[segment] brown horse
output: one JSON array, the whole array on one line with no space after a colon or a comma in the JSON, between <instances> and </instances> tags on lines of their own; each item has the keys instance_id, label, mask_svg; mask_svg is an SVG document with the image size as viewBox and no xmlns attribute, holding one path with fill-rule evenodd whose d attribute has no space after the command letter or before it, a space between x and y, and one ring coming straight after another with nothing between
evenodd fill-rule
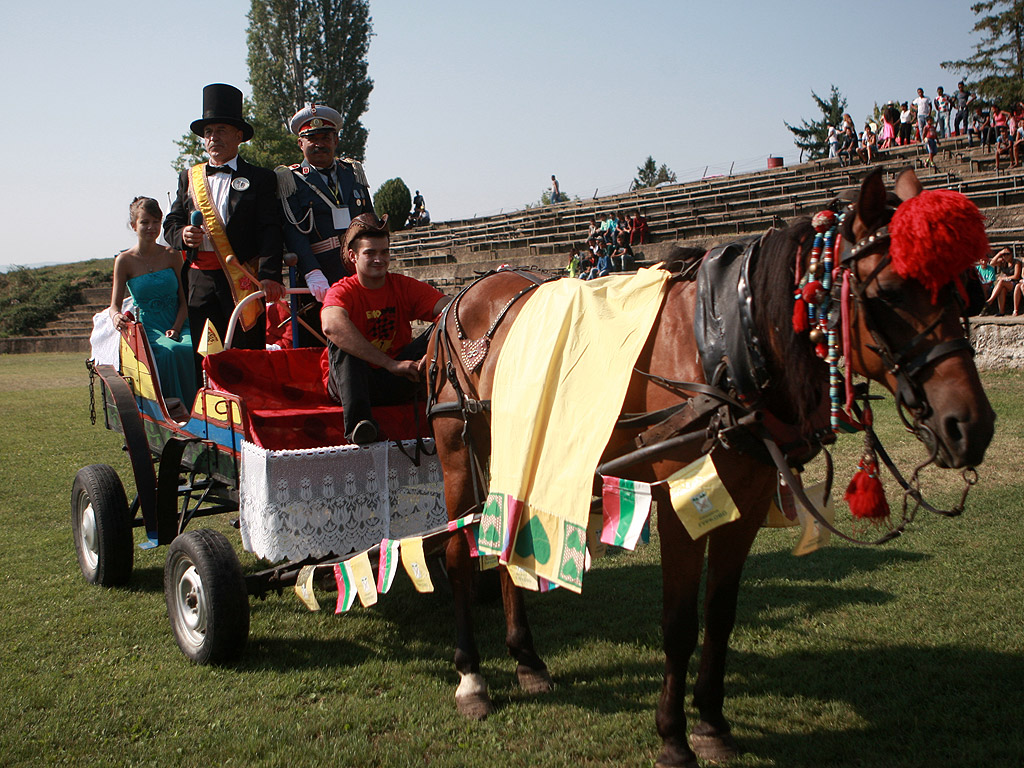
<instances>
[{"instance_id":1,"label":"brown horse","mask_svg":"<svg viewBox=\"0 0 1024 768\"><path fill-rule=\"evenodd\" d=\"M936 463L948 467L969 467L980 463L993 433L994 416L974 366L953 279L932 295L919 281L899 276L890 261L888 227L896 206L922 192L916 176L909 170L898 178L894 195L887 193L879 172L866 178L842 228L846 248L835 256L848 272L851 307L847 346L847 369L885 385L893 393ZM740 519L693 540L674 513L664 485L655 486L662 561L665 676L655 722L664 743L658 766L695 766L697 757L723 761L737 753L723 711L725 659L734 622L741 569L777 488L778 470L751 444L740 439L717 442L711 454L721 478L741 513ZM513 320L540 276L501 270L474 283L448 308L429 350L433 427L444 471L446 500L451 519L479 510L487 490L486 468L491 442L488 408L498 352ZM785 445L790 464L799 465L828 441L819 416L829 408L829 369L806 334L793 333L794 274L798 264L807 270L814 230L804 219L785 229L764 234L749 280L753 327L763 361L754 411L771 421L771 441ZM707 382L694 329L698 309L697 284L683 276L670 280L659 315L637 362L622 408L624 414L671 414ZM466 716L480 718L494 710L479 665L470 614L474 570L466 537L455 536L447 548L448 573L454 594L458 637L455 662L461 681L456 693L457 708ZM549 690L552 679L534 647L521 593L502 567L500 575L507 625L506 647L517 662L518 682L530 692ZM668 477L700 455L702 440L689 440L685 427L680 437L620 462L618 475L651 483ZM684 700L687 666L698 640L698 592L706 553L705 636L692 700L700 715L688 742ZM604 453L605 465L635 449L635 440L653 420L621 418ZM702 438L709 431L705 421L690 426Z\"/></svg>"}]
</instances>

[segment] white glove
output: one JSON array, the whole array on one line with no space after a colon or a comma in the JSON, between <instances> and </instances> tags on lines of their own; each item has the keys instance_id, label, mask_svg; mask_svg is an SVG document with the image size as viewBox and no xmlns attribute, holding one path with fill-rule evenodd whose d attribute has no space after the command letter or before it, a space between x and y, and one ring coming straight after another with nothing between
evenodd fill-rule
<instances>
[{"instance_id":1,"label":"white glove","mask_svg":"<svg viewBox=\"0 0 1024 768\"><path fill-rule=\"evenodd\" d=\"M322 303L330 286L327 280L321 270L315 269L305 275L305 281L313 296L317 302Z\"/></svg>"}]
</instances>

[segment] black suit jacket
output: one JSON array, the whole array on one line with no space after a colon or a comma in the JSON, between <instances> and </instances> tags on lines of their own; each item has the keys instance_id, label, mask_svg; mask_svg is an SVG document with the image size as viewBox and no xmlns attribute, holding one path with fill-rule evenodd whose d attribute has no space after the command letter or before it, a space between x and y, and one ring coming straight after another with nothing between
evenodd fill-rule
<instances>
[{"instance_id":1,"label":"black suit jacket","mask_svg":"<svg viewBox=\"0 0 1024 768\"><path fill-rule=\"evenodd\" d=\"M228 239L237 258L262 279L282 280L282 249L281 210L276 197L277 181L273 171L251 165L239 156L236 170L231 179L246 178L250 183L246 190L240 191L232 187L229 193L227 219L225 226ZM163 224L165 238L171 247L180 250L187 250L182 239L182 230L190 224L190 216L195 207L189 193L189 170L180 172L177 196Z\"/></svg>"}]
</instances>

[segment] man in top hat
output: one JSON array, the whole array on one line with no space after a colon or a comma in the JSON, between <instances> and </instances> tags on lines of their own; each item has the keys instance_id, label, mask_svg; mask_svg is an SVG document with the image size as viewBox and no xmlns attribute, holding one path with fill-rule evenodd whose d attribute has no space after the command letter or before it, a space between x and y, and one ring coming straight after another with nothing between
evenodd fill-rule
<instances>
[{"instance_id":1,"label":"man in top hat","mask_svg":"<svg viewBox=\"0 0 1024 768\"><path fill-rule=\"evenodd\" d=\"M289 167L280 166L276 169L284 217L284 239L287 250L295 253L298 259L297 267L302 283L310 288L314 300L303 300L302 317L312 326L319 329L321 305L329 287L348 274L343 261L342 247L349 224L359 215L374 212L367 182L361 163L349 158L337 159L338 132L342 119L338 111L323 105L309 104L291 118L290 129L296 136L304 161ZM304 328L300 328L300 338L296 346L312 346L320 343Z\"/></svg>"},{"instance_id":2,"label":"man in top hat","mask_svg":"<svg viewBox=\"0 0 1024 768\"><path fill-rule=\"evenodd\" d=\"M269 303L283 296L280 211L276 199L276 180L272 171L251 165L238 156L238 147L253 136L254 130L242 117L242 92L227 84L210 84L203 89L203 117L190 123L192 132L201 137L210 160L180 173L176 198L164 222L164 237L172 247L186 252L187 305L194 347L198 348L207 319L224 340L232 310L246 295L262 289ZM264 349L266 327L262 304L255 301L246 306L231 346L250 349ZM202 213L202 226L192 225L193 210Z\"/></svg>"},{"instance_id":3,"label":"man in top hat","mask_svg":"<svg viewBox=\"0 0 1024 768\"><path fill-rule=\"evenodd\" d=\"M429 332L413 340L410 320L434 320L451 299L428 284L407 276L390 272L389 234L386 223L372 214L362 214L353 221L346 234L346 259L355 273L336 282L327 293L322 312L322 328L329 342L320 361L328 395L343 406L346 437L353 443L366 444L378 440L378 427L371 414L371 406L399 404L413 400L422 380Z\"/></svg>"}]
</instances>

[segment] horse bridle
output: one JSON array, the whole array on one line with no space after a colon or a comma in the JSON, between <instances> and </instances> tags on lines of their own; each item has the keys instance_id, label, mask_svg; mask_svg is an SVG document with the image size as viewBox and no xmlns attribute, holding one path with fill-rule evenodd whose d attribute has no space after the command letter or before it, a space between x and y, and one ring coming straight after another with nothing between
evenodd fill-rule
<instances>
[{"instance_id":1,"label":"horse bridle","mask_svg":"<svg viewBox=\"0 0 1024 768\"><path fill-rule=\"evenodd\" d=\"M865 326L874 340L873 349L897 384L895 395L898 413L906 426L915 432L932 431L922 422L933 413L919 378L922 370L948 356L964 352L973 356L974 351L969 339L969 324L965 306L959 294L954 291L965 335L933 346L923 353L916 352L920 344L932 333L942 320L942 314L899 349L894 351L870 309L871 298L867 294L868 288L891 263L891 256L886 252L866 278L860 279L855 266L861 258L884 249L888 251L891 239L887 222L856 242L851 244L844 240L839 264L849 275L849 283L857 311L863 312ZM840 300L843 280L835 280L833 284L833 300ZM888 220L895 210L890 207ZM908 420L905 411L912 415Z\"/></svg>"}]
</instances>

